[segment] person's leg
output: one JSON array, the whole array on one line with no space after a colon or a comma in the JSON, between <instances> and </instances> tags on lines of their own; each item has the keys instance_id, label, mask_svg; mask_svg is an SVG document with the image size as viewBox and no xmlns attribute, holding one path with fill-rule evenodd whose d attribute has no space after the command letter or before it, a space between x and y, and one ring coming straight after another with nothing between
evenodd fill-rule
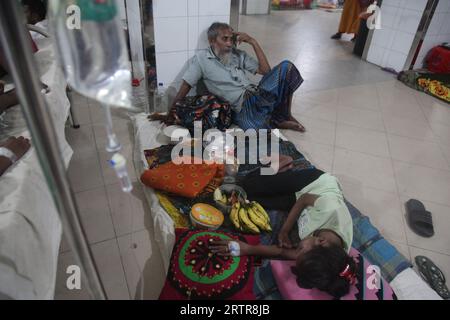
<instances>
[{"instance_id":1,"label":"person's leg","mask_svg":"<svg viewBox=\"0 0 450 320\"><path fill-rule=\"evenodd\" d=\"M294 171L290 170L274 175L252 175L247 177L240 183L249 197L261 197L268 196L283 195L297 192L314 181L324 173L323 171L313 168L315 169L309 169Z\"/></svg>"},{"instance_id":2,"label":"person's leg","mask_svg":"<svg viewBox=\"0 0 450 320\"><path fill-rule=\"evenodd\" d=\"M269 96L265 99L272 102L271 121L274 126L283 129L290 129L302 132L304 131L304 127L293 117L291 111L293 94L303 82L303 80L298 69L289 61L285 60L273 68L270 73L266 74L260 82L259 87L263 92L262 94Z\"/></svg>"}]
</instances>

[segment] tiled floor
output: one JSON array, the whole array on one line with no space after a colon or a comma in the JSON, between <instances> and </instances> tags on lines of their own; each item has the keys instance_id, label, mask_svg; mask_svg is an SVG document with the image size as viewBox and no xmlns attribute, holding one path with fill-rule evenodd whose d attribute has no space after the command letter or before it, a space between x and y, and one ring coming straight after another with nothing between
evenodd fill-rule
<instances>
[{"instance_id":1,"label":"tiled floor","mask_svg":"<svg viewBox=\"0 0 450 320\"><path fill-rule=\"evenodd\" d=\"M274 12L269 16L241 16L239 30L253 35L264 49L272 65L286 59L293 61L306 79L295 95L293 112L308 130L305 134L284 132L317 166L338 176L342 183L346 197L358 207L406 257L412 258L422 253L434 260L450 279L450 156L450 107L432 98L405 87L390 75L352 55L352 43L328 39L336 30L340 14L317 11L299 11ZM67 135L75 151L69 171L88 237L109 298L156 299L164 281L164 272L153 234L148 208L134 174L135 188L131 196L122 193L111 169L106 165L107 153L103 151L105 139L100 106L78 96L75 108L82 127L77 130L67 128ZM433 215L436 236L428 239L415 235L405 223L404 203L412 197L422 200ZM88 297L86 291L70 292L65 288L66 266L73 263L73 256L64 242L61 249L56 295L56 299L75 299ZM114 121L126 155L131 155L131 137L126 116L115 114Z\"/></svg>"}]
</instances>

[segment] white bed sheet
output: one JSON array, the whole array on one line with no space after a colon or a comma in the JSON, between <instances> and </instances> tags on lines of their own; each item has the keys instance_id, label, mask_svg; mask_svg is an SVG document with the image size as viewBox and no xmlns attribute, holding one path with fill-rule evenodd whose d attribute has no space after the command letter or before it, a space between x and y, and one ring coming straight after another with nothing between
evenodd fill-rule
<instances>
[{"instance_id":1,"label":"white bed sheet","mask_svg":"<svg viewBox=\"0 0 450 320\"><path fill-rule=\"evenodd\" d=\"M15 299L52 299L54 295L59 247L62 234L62 228L58 213L33 147L16 164L8 169L0 178L0 296ZM66 83L61 70L57 65L51 43L48 39L41 39L38 44L40 49L35 55L38 66L41 81L49 87L50 91L45 96L48 108L53 119L60 149L67 168L73 152L66 140L64 130L66 120L68 116L70 105L66 95ZM8 126L0 126L0 139L2 140L11 135L30 137L20 106L15 106L7 111L3 116L3 123Z\"/></svg>"}]
</instances>

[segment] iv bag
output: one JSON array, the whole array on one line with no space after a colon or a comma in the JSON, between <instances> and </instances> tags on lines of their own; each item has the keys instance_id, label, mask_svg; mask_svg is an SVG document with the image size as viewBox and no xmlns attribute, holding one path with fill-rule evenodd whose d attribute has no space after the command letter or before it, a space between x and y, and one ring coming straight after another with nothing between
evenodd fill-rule
<instances>
[{"instance_id":1,"label":"iv bag","mask_svg":"<svg viewBox=\"0 0 450 320\"><path fill-rule=\"evenodd\" d=\"M130 101L131 87L131 77L130 66L123 28L119 18L116 0L49 0L50 28L55 38L55 42L68 84L75 90L82 94L107 105L126 107L131 107Z\"/></svg>"}]
</instances>

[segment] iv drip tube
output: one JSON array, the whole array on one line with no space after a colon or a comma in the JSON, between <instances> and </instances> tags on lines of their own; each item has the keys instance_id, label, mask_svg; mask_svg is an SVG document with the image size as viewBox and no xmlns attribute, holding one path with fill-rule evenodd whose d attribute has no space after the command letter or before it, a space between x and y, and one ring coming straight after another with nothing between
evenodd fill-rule
<instances>
[{"instance_id":1,"label":"iv drip tube","mask_svg":"<svg viewBox=\"0 0 450 320\"><path fill-rule=\"evenodd\" d=\"M52 120L45 101L40 92L39 82L36 73L37 68L33 60L30 42L26 35L25 20L19 9L19 2L15 0L0 0L0 42L5 53L17 90L24 117L25 117L39 161L45 176L54 201L60 215L66 238L72 249L81 269L87 280L86 284L91 297L95 299L106 299L106 295L93 259L92 253L86 239L85 233L82 227L75 200L67 178L66 172L57 140Z\"/></svg>"}]
</instances>

